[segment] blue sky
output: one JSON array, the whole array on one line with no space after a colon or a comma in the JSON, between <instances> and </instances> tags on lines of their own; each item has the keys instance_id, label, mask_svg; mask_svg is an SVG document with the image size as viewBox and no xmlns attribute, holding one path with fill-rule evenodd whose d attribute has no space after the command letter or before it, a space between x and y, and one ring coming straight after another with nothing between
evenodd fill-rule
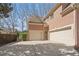
<instances>
[{"instance_id":1,"label":"blue sky","mask_svg":"<svg viewBox=\"0 0 79 59\"><path fill-rule=\"evenodd\" d=\"M18 3L18 4L15 4L16 5L16 8L15 9L17 9L18 12L19 12L19 15L22 15L24 13L24 9L26 11L27 14L25 15L26 18L26 15L28 16L33 15L35 13L36 15L41 16L41 17L46 16L49 10L54 7L53 7L55 4L52 3L23 3L23 4ZM25 22L25 27L24 30L27 29L28 26L26 26L26 22ZM21 25L18 27L20 31L20 29L22 26ZM32 14L32 13L34 13ZM18 18L20 20L19 18ZM21 12L22 11L22 12ZM23 15L24 16L24 15ZM23 18L22 18L23 19Z\"/></svg>"},{"instance_id":2,"label":"blue sky","mask_svg":"<svg viewBox=\"0 0 79 59\"><path fill-rule=\"evenodd\" d=\"M52 3L15 3L17 4L13 4L13 12L12 10L13 18L18 20L14 22L18 23L17 24L17 27L16 28L20 31L21 31L22 25L21 24L21 20L26 19L26 21L24 21L24 30L27 30L28 25L27 24L27 20L28 22L27 18L33 15L37 15L43 17L45 17L50 9L54 7L52 6L56 5ZM9 19L8 17L7 19Z\"/></svg>"},{"instance_id":3,"label":"blue sky","mask_svg":"<svg viewBox=\"0 0 79 59\"><path fill-rule=\"evenodd\" d=\"M34 10L35 10L37 14L38 12L40 17L42 13L42 16L44 16L43 12L46 8L47 11L52 8L54 4L52 3L18 3L14 5L16 5L16 6L15 10L17 7L18 11L19 11L24 9L28 11L28 13L32 14L30 13ZM47 12L45 12L46 14L44 15L47 15Z\"/></svg>"}]
</instances>

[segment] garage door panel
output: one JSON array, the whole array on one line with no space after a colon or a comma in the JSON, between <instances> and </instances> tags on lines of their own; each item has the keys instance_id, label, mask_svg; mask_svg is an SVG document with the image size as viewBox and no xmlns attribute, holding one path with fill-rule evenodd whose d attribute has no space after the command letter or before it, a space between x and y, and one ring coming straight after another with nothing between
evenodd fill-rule
<instances>
[{"instance_id":1,"label":"garage door panel","mask_svg":"<svg viewBox=\"0 0 79 59\"><path fill-rule=\"evenodd\" d=\"M30 39L31 40L42 40L43 38L43 31L35 30L31 30L30 32L29 30L30 37L29 35Z\"/></svg>"},{"instance_id":2,"label":"garage door panel","mask_svg":"<svg viewBox=\"0 0 79 59\"><path fill-rule=\"evenodd\" d=\"M52 42L57 43L59 43L71 46L74 45L75 45L75 41L73 37L73 30L71 29L66 30L68 29L60 31L54 32L50 32L50 40L52 40Z\"/></svg>"}]
</instances>

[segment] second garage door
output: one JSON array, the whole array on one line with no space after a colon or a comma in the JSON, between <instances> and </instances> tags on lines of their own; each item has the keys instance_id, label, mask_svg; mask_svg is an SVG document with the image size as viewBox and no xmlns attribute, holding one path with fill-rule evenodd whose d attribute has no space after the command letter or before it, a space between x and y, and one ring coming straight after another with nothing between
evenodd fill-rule
<instances>
[{"instance_id":1,"label":"second garage door","mask_svg":"<svg viewBox=\"0 0 79 59\"><path fill-rule=\"evenodd\" d=\"M29 33L29 37L31 41L36 40L43 40L44 35L43 37L43 31L41 30L30 30Z\"/></svg>"},{"instance_id":2,"label":"second garage door","mask_svg":"<svg viewBox=\"0 0 79 59\"><path fill-rule=\"evenodd\" d=\"M67 27L69 28L58 29L60 30L52 31L50 33L50 40L55 43L59 43L64 44L68 46L72 46L75 45L75 40L73 35L73 31L71 27Z\"/></svg>"}]
</instances>

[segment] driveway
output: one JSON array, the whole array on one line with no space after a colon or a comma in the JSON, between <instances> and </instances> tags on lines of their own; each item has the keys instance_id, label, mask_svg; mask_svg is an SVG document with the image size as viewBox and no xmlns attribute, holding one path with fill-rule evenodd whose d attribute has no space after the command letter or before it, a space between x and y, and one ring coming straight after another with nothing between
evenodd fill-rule
<instances>
[{"instance_id":1,"label":"driveway","mask_svg":"<svg viewBox=\"0 0 79 59\"><path fill-rule=\"evenodd\" d=\"M0 48L0 56L78 56L79 55L78 51L76 51L73 47L69 46L65 46L64 44L59 44L53 43L49 41L25 41L23 42L16 42L10 43L1 47Z\"/></svg>"}]
</instances>

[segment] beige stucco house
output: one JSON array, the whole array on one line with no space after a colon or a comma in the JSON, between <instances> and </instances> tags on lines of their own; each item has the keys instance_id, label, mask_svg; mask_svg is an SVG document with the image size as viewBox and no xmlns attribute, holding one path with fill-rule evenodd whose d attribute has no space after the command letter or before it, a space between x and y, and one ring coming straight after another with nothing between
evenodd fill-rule
<instances>
[{"instance_id":1,"label":"beige stucco house","mask_svg":"<svg viewBox=\"0 0 79 59\"><path fill-rule=\"evenodd\" d=\"M47 16L45 17L43 22L39 21L40 22L37 21L36 23L36 21L33 17L32 19L34 19L33 21L29 21L29 40L43 40L47 39L52 41L54 43L59 43L64 44L68 46L72 46L79 47L79 4L72 3L74 4L70 3L62 3L64 4L58 3L60 4L56 4L54 8L53 8L49 11Z\"/></svg>"}]
</instances>

